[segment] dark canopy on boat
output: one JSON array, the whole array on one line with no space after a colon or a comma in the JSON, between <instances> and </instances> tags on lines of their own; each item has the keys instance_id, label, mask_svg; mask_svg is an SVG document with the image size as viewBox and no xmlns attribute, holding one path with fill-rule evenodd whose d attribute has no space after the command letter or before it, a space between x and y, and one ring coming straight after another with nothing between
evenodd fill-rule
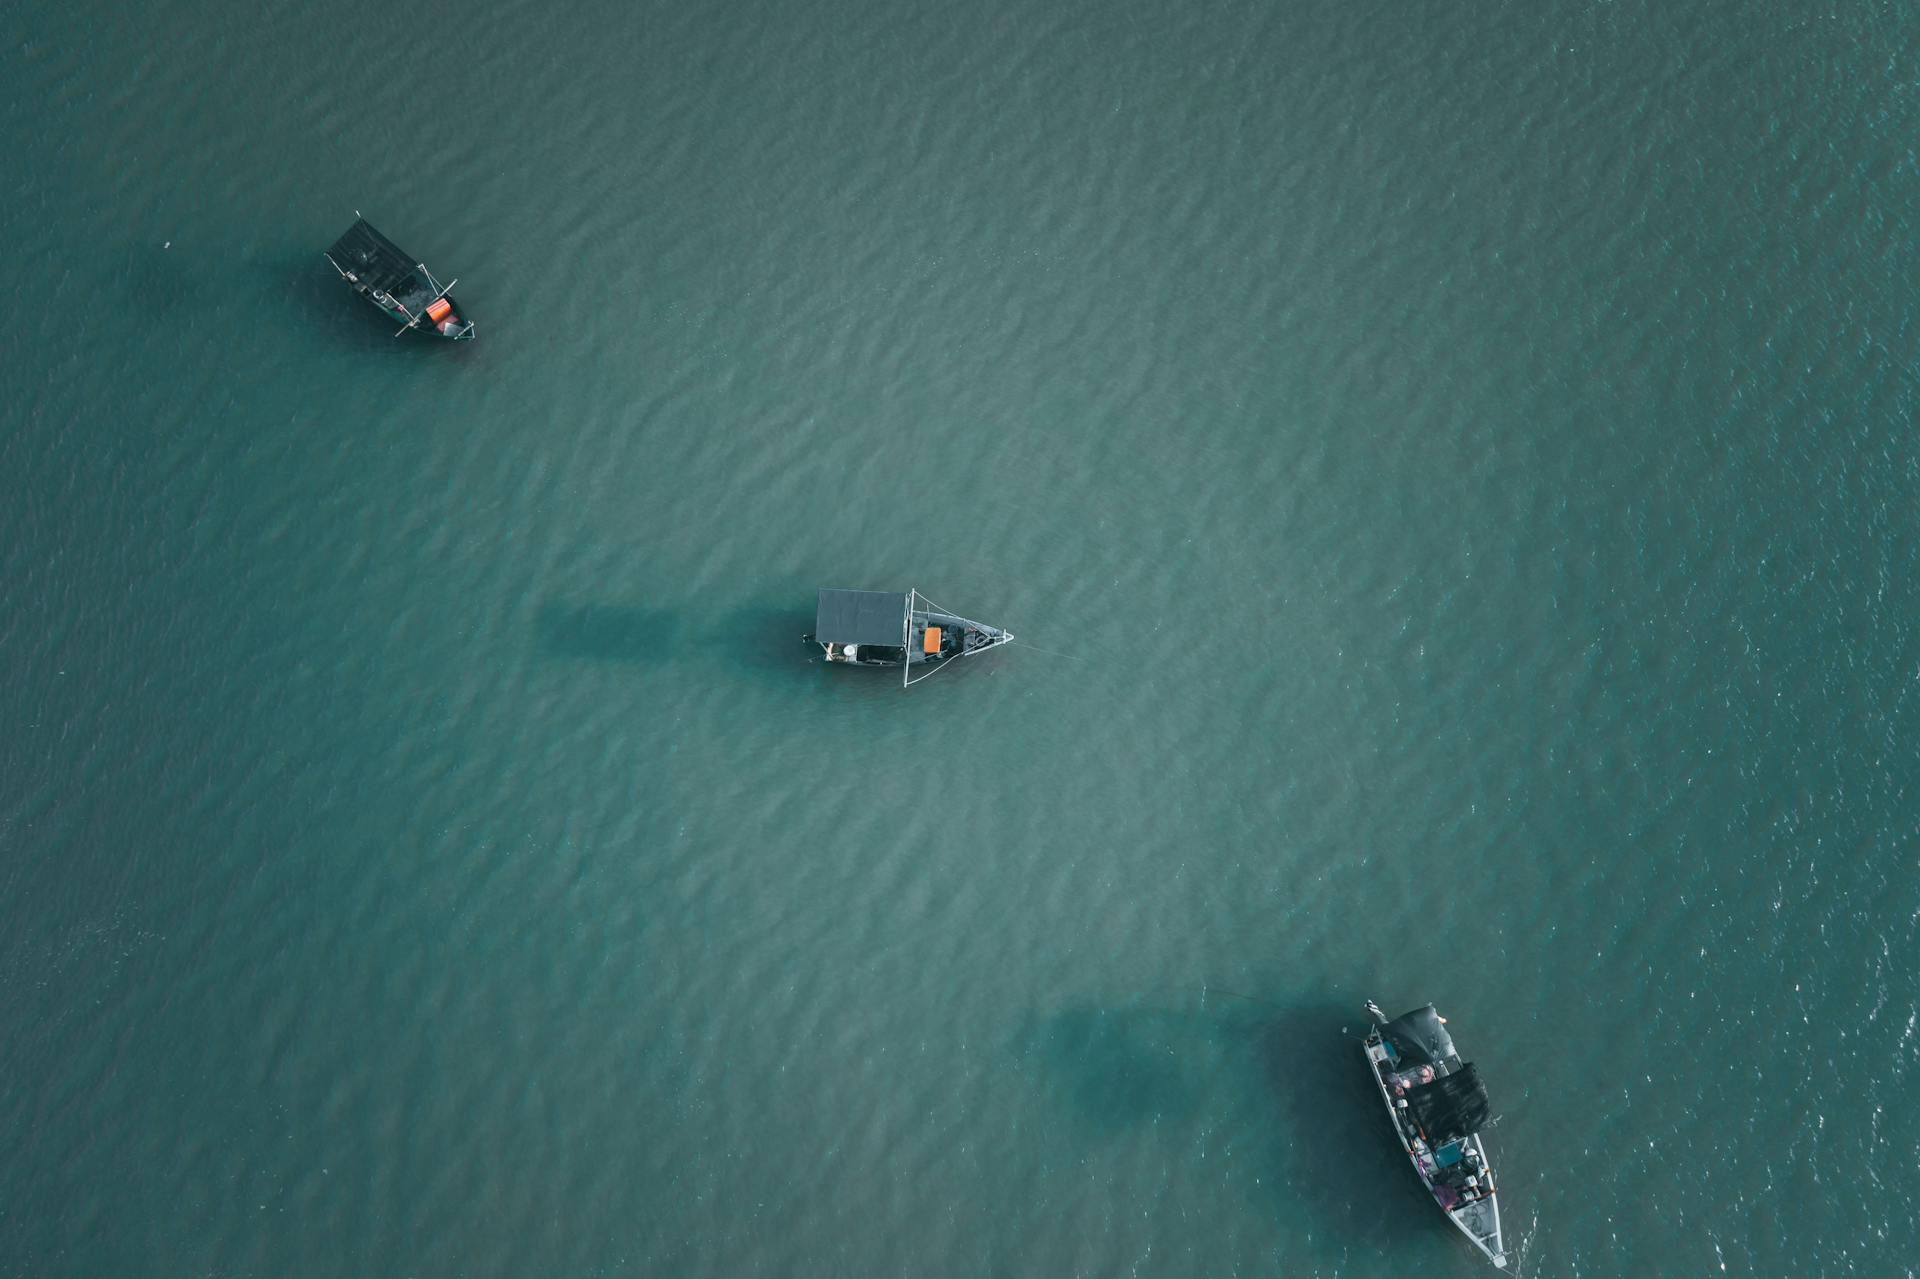
<instances>
[{"instance_id":1,"label":"dark canopy on boat","mask_svg":"<svg viewBox=\"0 0 1920 1279\"><path fill-rule=\"evenodd\" d=\"M1412 1089L1407 1096L1408 1107L1433 1147L1455 1139L1471 1135L1485 1126L1490 1116L1490 1101L1475 1066L1469 1063L1452 1073L1439 1077L1431 1083Z\"/></svg>"},{"instance_id":2,"label":"dark canopy on boat","mask_svg":"<svg viewBox=\"0 0 1920 1279\"><path fill-rule=\"evenodd\" d=\"M818 593L815 639L823 643L880 645L898 647L904 643L904 628L908 597L906 593L821 588Z\"/></svg>"},{"instance_id":3,"label":"dark canopy on boat","mask_svg":"<svg viewBox=\"0 0 1920 1279\"><path fill-rule=\"evenodd\" d=\"M355 273L360 280L371 287L390 294L402 294L415 279L415 260L361 218L337 240L329 251L329 255L340 268Z\"/></svg>"},{"instance_id":4,"label":"dark canopy on boat","mask_svg":"<svg viewBox=\"0 0 1920 1279\"><path fill-rule=\"evenodd\" d=\"M1383 1037L1391 1042L1402 1063L1438 1065L1457 1055L1454 1045L1432 1004L1404 1014L1385 1025L1382 1030Z\"/></svg>"}]
</instances>

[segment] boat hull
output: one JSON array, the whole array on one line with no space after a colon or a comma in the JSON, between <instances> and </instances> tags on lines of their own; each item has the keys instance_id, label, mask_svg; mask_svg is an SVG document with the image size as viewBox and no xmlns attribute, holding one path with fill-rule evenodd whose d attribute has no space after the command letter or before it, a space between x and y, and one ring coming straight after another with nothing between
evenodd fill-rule
<instances>
[{"instance_id":1,"label":"boat hull","mask_svg":"<svg viewBox=\"0 0 1920 1279\"><path fill-rule=\"evenodd\" d=\"M374 228L361 217L323 254L349 288L402 328L424 330L443 340L471 340L475 326L465 318L451 292L455 280L443 287L427 267Z\"/></svg>"},{"instance_id":2,"label":"boat hull","mask_svg":"<svg viewBox=\"0 0 1920 1279\"><path fill-rule=\"evenodd\" d=\"M1434 1153L1419 1136L1403 1128L1402 1115L1384 1077L1390 1065L1379 1026L1374 1026L1361 1044L1369 1072L1389 1119L1389 1123L1419 1180L1445 1215L1495 1267L1504 1268L1507 1263L1499 1218L1497 1194L1493 1189L1492 1169L1479 1135L1463 1138L1459 1143L1468 1166L1478 1166L1488 1188L1477 1199L1448 1206L1448 1196L1460 1198L1451 1188L1435 1180L1439 1171Z\"/></svg>"},{"instance_id":3,"label":"boat hull","mask_svg":"<svg viewBox=\"0 0 1920 1279\"><path fill-rule=\"evenodd\" d=\"M828 664L899 671L904 667L925 667L939 665L961 657L972 656L1012 642L1012 633L955 617L938 614L916 615L913 631L916 643L909 646L844 645L822 642L812 635L804 636L805 642L820 647ZM924 639L927 627L938 628L940 648L927 652Z\"/></svg>"},{"instance_id":4,"label":"boat hull","mask_svg":"<svg viewBox=\"0 0 1920 1279\"><path fill-rule=\"evenodd\" d=\"M906 687L927 676L957 658L976 655L1014 641L1010 632L947 612L931 604L915 589L899 592L823 587L818 590L814 631L804 639L818 646L828 664L902 671Z\"/></svg>"}]
</instances>

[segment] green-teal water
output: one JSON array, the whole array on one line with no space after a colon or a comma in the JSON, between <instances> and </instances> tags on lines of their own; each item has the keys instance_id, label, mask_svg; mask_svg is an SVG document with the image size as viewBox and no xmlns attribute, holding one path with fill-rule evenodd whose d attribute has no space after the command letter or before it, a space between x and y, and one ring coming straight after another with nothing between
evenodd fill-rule
<instances>
[{"instance_id":1,"label":"green-teal water","mask_svg":"<svg viewBox=\"0 0 1920 1279\"><path fill-rule=\"evenodd\" d=\"M1920 200L1920 10L1903 4L896 3L111 5L0 5L0 672L0 1276L1466 1275L1484 1272L1404 1167L1359 1063L1360 1002L1438 1003L1492 1088L1507 1234L1522 1274L1907 1275L1914 1256L1920 831L1915 215ZM914 687L816 664L801 643L818 585L920 590L1026 640ZM398 339L319 256L359 210L458 287L476 343Z\"/></svg>"}]
</instances>

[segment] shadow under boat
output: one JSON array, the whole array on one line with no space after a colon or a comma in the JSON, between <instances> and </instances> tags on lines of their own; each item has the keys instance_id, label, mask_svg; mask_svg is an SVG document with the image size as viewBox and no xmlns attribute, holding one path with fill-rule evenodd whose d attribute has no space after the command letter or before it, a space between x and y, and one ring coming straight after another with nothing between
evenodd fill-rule
<instances>
[{"instance_id":1,"label":"shadow under boat","mask_svg":"<svg viewBox=\"0 0 1920 1279\"><path fill-rule=\"evenodd\" d=\"M1196 986L1189 999L1109 1006L1074 1005L1030 1022L1015 1035L1014 1052L1093 1137L1173 1123L1222 1123L1249 1135L1232 1141L1233 1148L1255 1164L1260 1199L1306 1227L1303 1245L1343 1265L1385 1273L1424 1238L1450 1250L1452 1230L1422 1206L1425 1197L1378 1131L1377 1099L1352 1064L1358 1026L1348 1006L1324 998L1278 1003Z\"/></svg>"},{"instance_id":2,"label":"shadow under boat","mask_svg":"<svg viewBox=\"0 0 1920 1279\"><path fill-rule=\"evenodd\" d=\"M681 630L680 617L666 610L622 605L548 603L540 608L536 622L542 652L557 658L608 662L641 663L661 661L672 656Z\"/></svg>"},{"instance_id":3,"label":"shadow under boat","mask_svg":"<svg viewBox=\"0 0 1920 1279\"><path fill-rule=\"evenodd\" d=\"M809 663L792 648L790 637L806 625L806 616L789 609L747 607L699 615L645 606L551 601L541 607L535 619L540 652L553 659L642 665L666 662L708 662L728 670L794 673Z\"/></svg>"},{"instance_id":4,"label":"shadow under boat","mask_svg":"<svg viewBox=\"0 0 1920 1279\"><path fill-rule=\"evenodd\" d=\"M1305 1175L1296 1169L1285 1178L1296 1198L1311 1205L1316 1216L1360 1234L1377 1235L1400 1219L1401 1206L1414 1213L1423 1199L1418 1185L1405 1177L1390 1143L1379 1140L1377 1105L1364 1077L1353 1069L1354 1045L1359 1041L1356 1019L1344 1005L1317 999L1280 1007L1259 1022L1254 1039L1255 1054L1269 1091L1279 1108L1280 1140L1292 1151L1307 1155ZM1423 1216L1398 1234L1446 1236L1444 1226Z\"/></svg>"}]
</instances>

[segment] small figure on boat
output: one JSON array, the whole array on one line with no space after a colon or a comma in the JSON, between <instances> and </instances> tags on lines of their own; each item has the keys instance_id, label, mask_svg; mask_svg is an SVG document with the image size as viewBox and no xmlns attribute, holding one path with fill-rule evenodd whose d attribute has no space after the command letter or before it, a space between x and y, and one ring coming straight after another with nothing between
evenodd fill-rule
<instances>
[{"instance_id":1,"label":"small figure on boat","mask_svg":"<svg viewBox=\"0 0 1920 1279\"><path fill-rule=\"evenodd\" d=\"M911 685L951 659L975 655L1013 641L1012 633L940 610L914 590L904 593L822 588L818 593L815 630L805 640L822 648L827 662L903 669L905 683Z\"/></svg>"},{"instance_id":2,"label":"small figure on boat","mask_svg":"<svg viewBox=\"0 0 1920 1279\"><path fill-rule=\"evenodd\" d=\"M1391 1020L1370 1000L1365 1006L1373 1024L1363 1042L1363 1051L1394 1128L1418 1175L1444 1213L1496 1267L1505 1268L1506 1261L1492 1171L1479 1134L1490 1118L1490 1101L1474 1065L1461 1060L1442 1019L1431 1004Z\"/></svg>"},{"instance_id":3,"label":"small figure on boat","mask_svg":"<svg viewBox=\"0 0 1920 1279\"><path fill-rule=\"evenodd\" d=\"M452 341L473 338L474 326L459 313L450 292L457 279L442 286L424 264L416 261L361 217L324 254L345 282L357 293L402 326L394 336L422 327Z\"/></svg>"}]
</instances>

